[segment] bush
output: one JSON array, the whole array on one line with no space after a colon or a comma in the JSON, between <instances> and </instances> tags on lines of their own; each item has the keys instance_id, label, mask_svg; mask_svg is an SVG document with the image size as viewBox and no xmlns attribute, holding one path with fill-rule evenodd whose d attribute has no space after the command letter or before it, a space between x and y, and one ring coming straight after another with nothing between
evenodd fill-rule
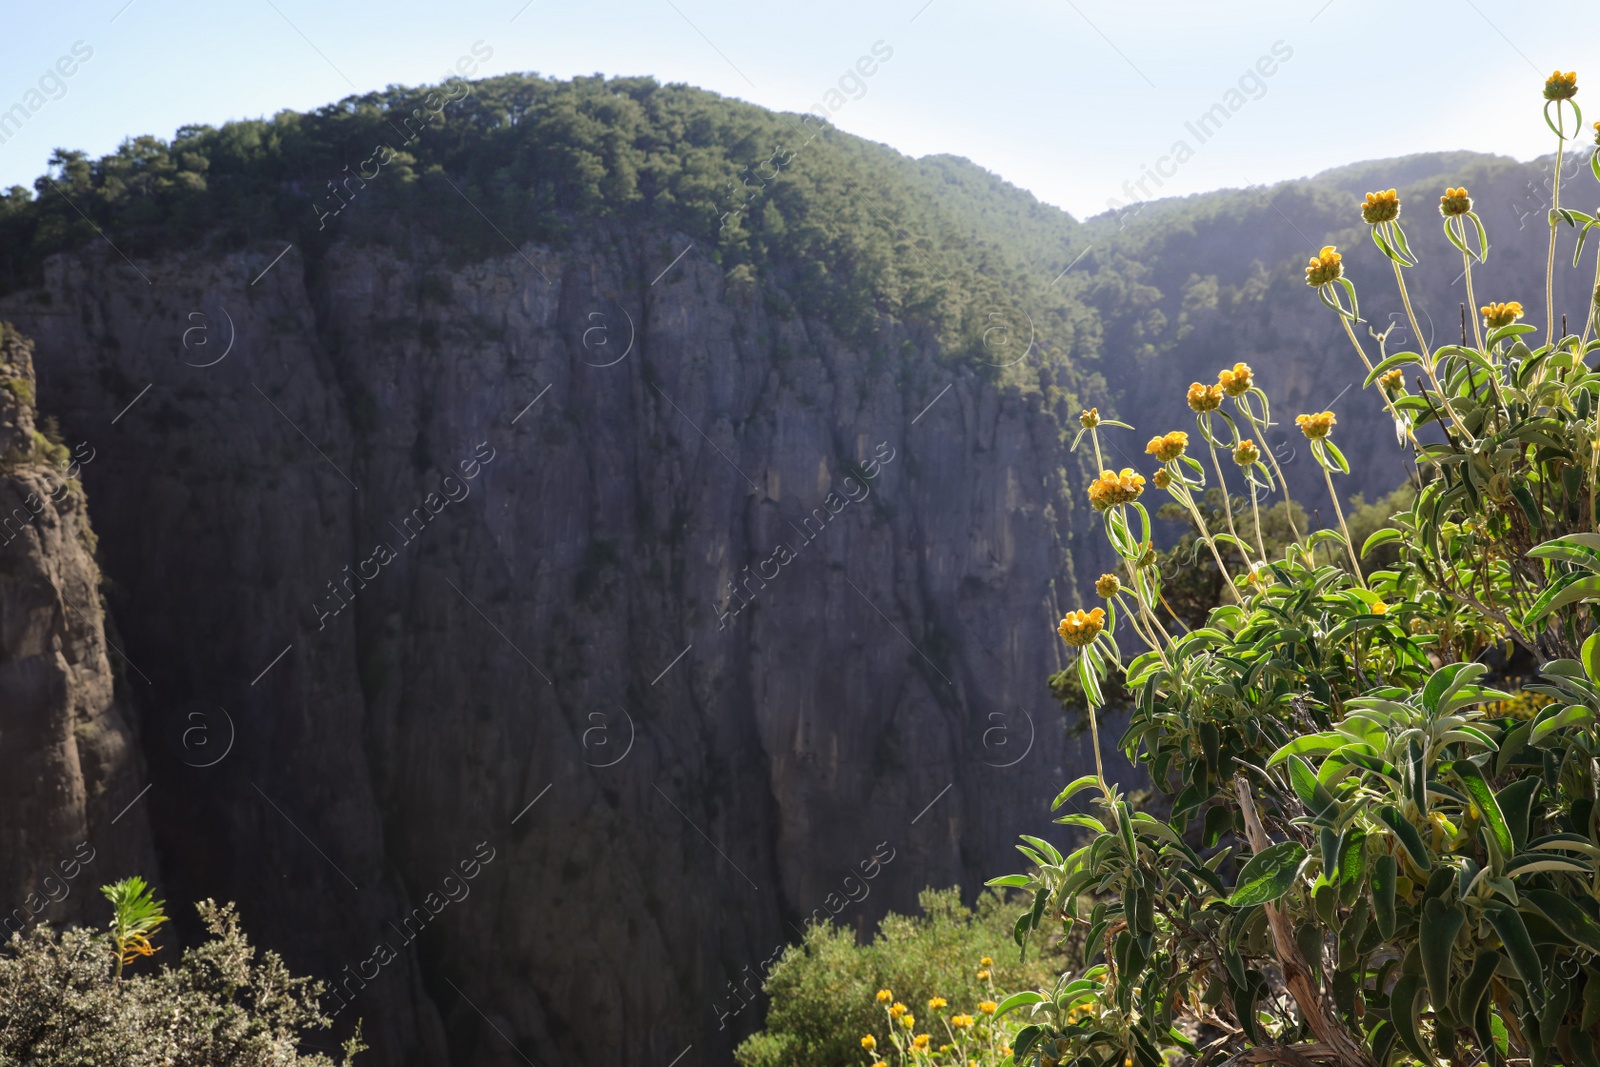
<instances>
[{"instance_id":1,"label":"bush","mask_svg":"<svg viewBox=\"0 0 1600 1067\"><path fill-rule=\"evenodd\" d=\"M802 944L791 946L773 967L762 989L771 997L765 1028L743 1041L734 1054L741 1067L860 1067L864 1059L862 1036L874 1033L879 1056L893 1052L886 1011L895 1001L879 1003L876 992L887 989L918 1018L917 1031L938 1035L931 1045L949 1042L942 1021L961 1014L987 1019L977 1005L1002 999L994 990L1027 989L1054 979L1071 958L1065 949L1047 945L1031 959L1020 960L1006 901L995 891L984 893L970 911L961 904L959 889L925 890L919 897L922 916L887 915L871 943L857 946L851 930L829 924L812 926ZM949 1001L944 1009L928 1010L927 1002L937 996Z\"/></svg>"},{"instance_id":2,"label":"bush","mask_svg":"<svg viewBox=\"0 0 1600 1067\"><path fill-rule=\"evenodd\" d=\"M1161 617L1163 577L1137 472L1103 473L1088 491L1124 570L1099 585L1106 606L1072 612L1061 624L1086 696L1098 770L1061 790L1056 809L1087 793L1092 806L1056 820L1095 834L1070 856L1039 838L1025 838L1031 870L998 881L1033 891L1020 929L1086 929L1087 973L1046 984L1020 1014L1015 1061L1047 1067L1161 1067L1174 1055L1215 1062L1379 1067L1396 1062L1597 1066L1600 1044L1600 508L1600 374L1591 369L1600 285L1575 334L1556 329L1553 273L1561 222L1578 232L1575 266L1597 217L1560 208L1559 173L1568 130L1577 128L1575 76L1556 74L1545 84L1546 119L1559 137L1541 339L1517 302L1489 303L1462 344L1371 358L1357 333L1357 291L1331 246L1310 261L1306 280L1338 320L1419 468L1417 492L1389 499L1398 516L1365 515L1371 533L1359 551L1332 480L1348 471L1329 411L1296 417L1323 476L1338 525L1269 549L1252 527L1259 493L1282 483L1281 470L1255 446L1272 423L1266 394L1243 363L1188 389L1199 439L1175 431L1149 442L1160 469L1149 479L1187 512L1220 577L1219 603L1189 629ZM1130 725L1117 744L1172 799L1167 820L1138 810L1099 773L1098 707L1113 673L1132 697ZM1420 336L1404 277L1414 265L1394 189L1367 195L1361 213L1391 267L1414 334ZM1472 266L1486 259L1488 242L1466 189L1445 189L1439 208L1472 297ZM1244 481L1239 509L1224 492L1206 509L1207 472ZM1091 409L1083 422L1097 459L1104 427ZM1419 371L1417 395L1403 382L1406 369ZM1124 658L1117 637L1144 647Z\"/></svg>"},{"instance_id":3,"label":"bush","mask_svg":"<svg viewBox=\"0 0 1600 1067\"><path fill-rule=\"evenodd\" d=\"M327 1056L297 1054L303 1033L332 1025L316 1008L317 985L291 975L279 957L267 951L259 959L240 928L233 907L205 901L197 907L210 939L185 953L177 967L163 966L150 974L121 979L114 976L121 944L129 960L147 953L139 937L153 928L147 919L122 924L119 941L78 927L58 933L41 924L26 935L13 934L7 951L0 953L0 1063L48 1067L80 1067L87 1064L127 1067L334 1067ZM341 1063L347 1065L362 1046L358 1037L346 1043Z\"/></svg>"}]
</instances>

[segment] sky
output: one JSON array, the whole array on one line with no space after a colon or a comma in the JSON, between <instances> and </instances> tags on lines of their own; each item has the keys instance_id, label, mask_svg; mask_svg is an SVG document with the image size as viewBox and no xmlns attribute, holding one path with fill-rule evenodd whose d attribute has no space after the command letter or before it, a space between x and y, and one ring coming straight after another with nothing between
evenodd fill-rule
<instances>
[{"instance_id":1,"label":"sky","mask_svg":"<svg viewBox=\"0 0 1600 1067\"><path fill-rule=\"evenodd\" d=\"M179 126L301 110L390 84L437 83L464 59L473 76L532 71L545 76L651 75L788 111L822 108L839 128L915 155L962 155L1081 218L1136 199L1291 179L1345 163L1431 150L1476 149L1527 159L1550 152L1555 143L1539 116L1541 82L1553 68L1578 70L1583 101L1582 43L1600 40L1600 5L1591 0L1466 0L1401 4L1362 0L809 0L801 5L722 0L346 0L338 5L310 0L95 0L32 6L0 39L0 186L31 185L58 146L103 155L134 134L170 137ZM1220 104L1225 117L1199 127L1198 118Z\"/></svg>"}]
</instances>

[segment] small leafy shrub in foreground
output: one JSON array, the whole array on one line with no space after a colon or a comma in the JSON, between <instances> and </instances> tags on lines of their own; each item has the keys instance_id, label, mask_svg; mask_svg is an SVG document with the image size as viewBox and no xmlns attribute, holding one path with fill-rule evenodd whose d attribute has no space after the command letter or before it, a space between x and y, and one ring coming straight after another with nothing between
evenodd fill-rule
<instances>
[{"instance_id":1,"label":"small leafy shrub in foreground","mask_svg":"<svg viewBox=\"0 0 1600 1067\"><path fill-rule=\"evenodd\" d=\"M122 964L155 951L148 936L160 924L161 910L139 879L104 887L117 910L108 935L77 927L58 933L41 923L25 935L17 933L0 953L0 1064L42 1067L335 1067L327 1056L299 1054L302 1034L332 1025L316 1008L317 985L291 975L276 953L258 953L248 943L232 906L203 902L197 907L210 939L185 953L177 966L163 966L149 973L119 978ZM347 1066L362 1047L358 1036L345 1043L341 1064Z\"/></svg>"},{"instance_id":2,"label":"small leafy shrub in foreground","mask_svg":"<svg viewBox=\"0 0 1600 1067\"><path fill-rule=\"evenodd\" d=\"M764 1029L746 1039L734 1053L740 1067L858 1067L882 1060L900 1066L891 1037L929 1033L929 1053L952 1040L945 1028L956 1015L972 1015L975 1026L949 1028L976 1037L979 1019L992 1030L992 1019L979 1005L1004 999L996 991L1031 988L1053 980L1072 960L1070 952L1052 948L1033 958L1019 960L1012 938L1014 920L1003 897L993 890L982 895L972 910L962 905L958 888L925 891L918 897L922 916L887 915L871 943L858 945L851 930L829 924L812 927L803 943L790 947L772 970L763 988L771 999ZM897 1003L909 1006L916 1030L889 1021L886 1012ZM938 997L945 1005L929 1010L927 1004ZM891 990L890 1000L879 1001L879 990ZM871 1050L861 1039L874 1034ZM936 1062L967 1063L947 1057ZM986 1067L998 1060L979 1060Z\"/></svg>"}]
</instances>

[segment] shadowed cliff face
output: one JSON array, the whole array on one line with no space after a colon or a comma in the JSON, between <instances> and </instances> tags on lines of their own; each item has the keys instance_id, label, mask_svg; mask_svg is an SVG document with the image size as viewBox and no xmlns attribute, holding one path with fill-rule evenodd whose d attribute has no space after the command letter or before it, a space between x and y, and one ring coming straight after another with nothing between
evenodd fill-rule
<instances>
[{"instance_id":1,"label":"shadowed cliff face","mask_svg":"<svg viewBox=\"0 0 1600 1067\"><path fill-rule=\"evenodd\" d=\"M96 887L134 873L155 873L145 809L134 803L147 782L121 690L144 683L126 660L113 671L105 630L98 568L79 474L96 458L93 447L70 449L47 440L35 427L35 379L31 344L8 325L0 325L0 758L6 769L0 780L0 917L5 939L39 921L102 924L109 910Z\"/></svg>"},{"instance_id":2,"label":"shadowed cliff face","mask_svg":"<svg viewBox=\"0 0 1600 1067\"><path fill-rule=\"evenodd\" d=\"M825 326L788 313L778 288L734 280L693 249L664 271L688 240L634 231L452 268L435 248L383 249L338 242L315 264L293 249L253 283L281 245L220 259L174 257L140 264L149 284L107 248L52 259L44 286L0 303L38 341L41 389L69 434L98 450L85 474L127 652L151 680L137 695L153 789L146 800L168 895L236 899L254 937L340 987L341 1022L362 1016L377 1064L665 1063L691 1043L713 1063L760 1020L746 1000L764 961L811 916L864 927L929 884L976 886L1009 866L1014 834L1036 824L1055 788L1093 762L1063 731L1042 677L1060 666L1054 622L1075 597L1068 551L1077 498L1063 470L1076 410L990 384L887 321L869 351L839 342ZM219 743L199 759L182 726L199 712Z\"/></svg>"}]
</instances>

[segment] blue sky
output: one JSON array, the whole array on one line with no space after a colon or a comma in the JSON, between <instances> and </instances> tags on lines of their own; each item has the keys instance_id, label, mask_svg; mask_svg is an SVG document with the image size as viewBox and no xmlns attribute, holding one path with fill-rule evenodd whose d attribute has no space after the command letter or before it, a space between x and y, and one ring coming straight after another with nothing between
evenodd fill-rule
<instances>
[{"instance_id":1,"label":"blue sky","mask_svg":"<svg viewBox=\"0 0 1600 1067\"><path fill-rule=\"evenodd\" d=\"M97 0L35 7L0 34L0 113L19 103L39 106L0 147L0 186L32 183L55 146L105 153L126 136L310 107L386 84L436 82L480 41L478 74L649 74L786 110L825 106L843 76L854 94L830 116L838 127L915 155L950 153L965 156L1081 217L1105 210L1109 198L1132 199L1124 185L1160 165L1162 186L1146 177L1145 193L1169 195L1297 177L1339 164L1424 150L1469 148L1531 158L1554 147L1538 115L1541 80L1554 67L1577 70L1600 119L1600 67L1586 73L1580 60L1600 34L1600 7L1591 0L1380 3L1373 0L865 0L787 4L686 0L458 0L447 3L290 0ZM880 41L894 54L857 84L846 73ZM1203 143L1187 126L1218 103L1232 109ZM1193 155L1172 154L1181 139Z\"/></svg>"}]
</instances>

